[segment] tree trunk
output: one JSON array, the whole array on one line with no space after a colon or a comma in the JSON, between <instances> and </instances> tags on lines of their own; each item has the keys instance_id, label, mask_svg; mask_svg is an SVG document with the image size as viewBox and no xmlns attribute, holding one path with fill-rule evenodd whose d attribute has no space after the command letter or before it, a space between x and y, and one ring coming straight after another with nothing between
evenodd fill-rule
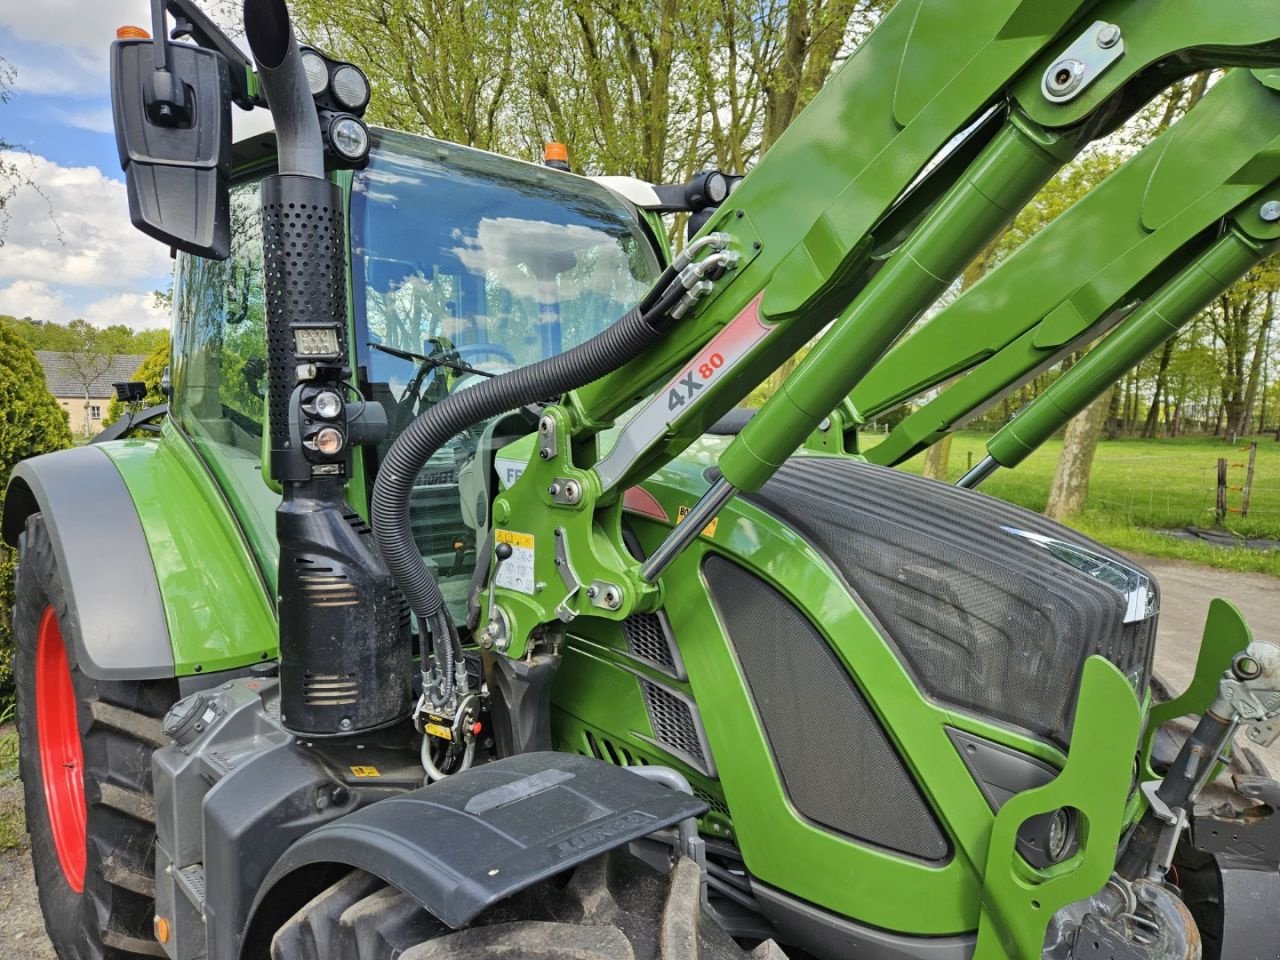
<instances>
[{"instance_id":1,"label":"tree trunk","mask_svg":"<svg viewBox=\"0 0 1280 960\"><path fill-rule=\"evenodd\" d=\"M948 469L953 437L949 434L931 446L925 452L923 464L923 475L927 477L945 482L948 480Z\"/></svg>"},{"instance_id":2,"label":"tree trunk","mask_svg":"<svg viewBox=\"0 0 1280 960\"><path fill-rule=\"evenodd\" d=\"M1160 358L1153 394L1151 407L1146 418L1142 435L1146 438L1154 439L1158 432L1159 417L1166 388L1167 373L1177 339L1175 335L1165 342Z\"/></svg>"},{"instance_id":3,"label":"tree trunk","mask_svg":"<svg viewBox=\"0 0 1280 960\"><path fill-rule=\"evenodd\" d=\"M1066 430L1061 454L1051 487L1045 513L1051 519L1062 521L1081 512L1087 500L1090 471L1100 437L1109 399L1104 394L1068 423Z\"/></svg>"}]
</instances>

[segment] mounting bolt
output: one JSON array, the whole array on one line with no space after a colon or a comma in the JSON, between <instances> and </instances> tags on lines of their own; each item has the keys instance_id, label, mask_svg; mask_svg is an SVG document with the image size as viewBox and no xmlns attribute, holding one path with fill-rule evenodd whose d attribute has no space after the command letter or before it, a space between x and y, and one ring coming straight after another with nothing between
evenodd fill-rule
<instances>
[{"instance_id":1,"label":"mounting bolt","mask_svg":"<svg viewBox=\"0 0 1280 960\"><path fill-rule=\"evenodd\" d=\"M339 727L343 730L348 730L352 728L352 721L348 718L344 718L340 720Z\"/></svg>"},{"instance_id":2,"label":"mounting bolt","mask_svg":"<svg viewBox=\"0 0 1280 960\"><path fill-rule=\"evenodd\" d=\"M587 588L586 593L589 599L594 599L598 596L599 592L598 588L593 585Z\"/></svg>"},{"instance_id":3,"label":"mounting bolt","mask_svg":"<svg viewBox=\"0 0 1280 960\"><path fill-rule=\"evenodd\" d=\"M551 459L552 453L551 449L545 448L540 448L538 452L539 458L545 461Z\"/></svg>"},{"instance_id":4,"label":"mounting bolt","mask_svg":"<svg viewBox=\"0 0 1280 960\"><path fill-rule=\"evenodd\" d=\"M565 483L563 490L563 496L565 501L570 504L577 504L581 498L581 489L580 484L576 481L570 480Z\"/></svg>"},{"instance_id":5,"label":"mounting bolt","mask_svg":"<svg viewBox=\"0 0 1280 960\"><path fill-rule=\"evenodd\" d=\"M539 422L539 433L544 436L552 433L554 429L554 419L550 416L543 416Z\"/></svg>"},{"instance_id":6,"label":"mounting bolt","mask_svg":"<svg viewBox=\"0 0 1280 960\"><path fill-rule=\"evenodd\" d=\"M1066 58L1059 61L1049 68L1044 79L1045 90L1053 96L1062 97L1074 91L1082 83L1086 70L1086 65L1081 61L1074 58Z\"/></svg>"},{"instance_id":7,"label":"mounting bolt","mask_svg":"<svg viewBox=\"0 0 1280 960\"><path fill-rule=\"evenodd\" d=\"M1259 211L1259 215L1263 221L1270 223L1280 221L1280 201L1273 200L1267 202L1262 205Z\"/></svg>"},{"instance_id":8,"label":"mounting bolt","mask_svg":"<svg viewBox=\"0 0 1280 960\"><path fill-rule=\"evenodd\" d=\"M548 488L548 494L553 498L559 496L561 489L559 483L552 483Z\"/></svg>"},{"instance_id":9,"label":"mounting bolt","mask_svg":"<svg viewBox=\"0 0 1280 960\"><path fill-rule=\"evenodd\" d=\"M1108 49L1116 45L1120 40L1122 35L1121 30L1118 25L1109 23L1103 25L1099 30L1096 36L1096 41L1098 46L1104 49Z\"/></svg>"},{"instance_id":10,"label":"mounting bolt","mask_svg":"<svg viewBox=\"0 0 1280 960\"><path fill-rule=\"evenodd\" d=\"M606 607L611 610L617 610L621 604L621 599L617 591L613 587L605 590L603 598L603 602Z\"/></svg>"}]
</instances>

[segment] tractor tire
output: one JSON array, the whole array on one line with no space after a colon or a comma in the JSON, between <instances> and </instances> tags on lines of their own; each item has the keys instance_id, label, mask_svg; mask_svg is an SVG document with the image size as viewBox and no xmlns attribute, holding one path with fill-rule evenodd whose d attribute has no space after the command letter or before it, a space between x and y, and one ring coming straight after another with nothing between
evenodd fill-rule
<instances>
[{"instance_id":1,"label":"tractor tire","mask_svg":"<svg viewBox=\"0 0 1280 960\"><path fill-rule=\"evenodd\" d=\"M786 960L786 955L770 940L749 951L739 946L701 908L699 870L694 861L684 858L665 876L623 851L614 851L561 876L535 885L488 909L463 930L453 931L430 915L409 896L366 873L354 871L316 896L277 931L271 945L271 960L541 960Z\"/></svg>"},{"instance_id":2,"label":"tractor tire","mask_svg":"<svg viewBox=\"0 0 1280 960\"><path fill-rule=\"evenodd\" d=\"M20 540L13 615L20 765L32 859L46 929L60 960L131 960L138 957L166 956L153 935L155 813L152 792L151 753L164 742L160 719L177 697L177 681L96 681L81 672L75 656L75 625L68 615L68 594L41 514L29 518Z\"/></svg>"}]
</instances>

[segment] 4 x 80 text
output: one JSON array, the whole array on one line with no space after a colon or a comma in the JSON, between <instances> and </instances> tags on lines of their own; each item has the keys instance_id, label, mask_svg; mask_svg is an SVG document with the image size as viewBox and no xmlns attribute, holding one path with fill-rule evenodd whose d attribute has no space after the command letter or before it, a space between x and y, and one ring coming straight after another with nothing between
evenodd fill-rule
<instances>
[{"instance_id":1,"label":"4 x 80 text","mask_svg":"<svg viewBox=\"0 0 1280 960\"><path fill-rule=\"evenodd\" d=\"M692 368L670 389L668 397L668 410L675 410L681 407L709 382L724 365L725 361L723 355L717 352L706 357L696 368Z\"/></svg>"}]
</instances>

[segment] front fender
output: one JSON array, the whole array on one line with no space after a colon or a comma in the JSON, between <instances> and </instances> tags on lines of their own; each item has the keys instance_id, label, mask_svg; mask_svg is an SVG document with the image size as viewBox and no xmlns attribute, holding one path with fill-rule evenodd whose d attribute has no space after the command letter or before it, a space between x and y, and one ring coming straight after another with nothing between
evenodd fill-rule
<instances>
[{"instance_id":1,"label":"front fender","mask_svg":"<svg viewBox=\"0 0 1280 960\"><path fill-rule=\"evenodd\" d=\"M162 599L142 525L129 492L115 466L101 448L86 446L24 460L14 469L4 502L3 533L5 542L15 547L30 515L42 513L68 599L67 615L80 669L97 680L150 679L175 676L174 656Z\"/></svg>"},{"instance_id":2,"label":"front fender","mask_svg":"<svg viewBox=\"0 0 1280 960\"><path fill-rule=\"evenodd\" d=\"M455 930L464 926L491 905L541 881L654 832L705 813L708 805L694 796L641 777L626 768L568 753L534 752L475 767L440 782L371 805L319 827L295 842L273 867L257 892L244 944L253 945L265 936L260 917L279 917L271 907L277 891L288 891L309 868L338 866L366 871L409 895L427 911Z\"/></svg>"},{"instance_id":3,"label":"front fender","mask_svg":"<svg viewBox=\"0 0 1280 960\"><path fill-rule=\"evenodd\" d=\"M13 545L31 513L43 513L68 590L80 665L95 679L144 679L201 674L243 666L275 656L277 637L275 614L253 556L231 512L194 450L171 424L159 441L117 441L50 454L22 462L14 471L4 505L3 535Z\"/></svg>"}]
</instances>

